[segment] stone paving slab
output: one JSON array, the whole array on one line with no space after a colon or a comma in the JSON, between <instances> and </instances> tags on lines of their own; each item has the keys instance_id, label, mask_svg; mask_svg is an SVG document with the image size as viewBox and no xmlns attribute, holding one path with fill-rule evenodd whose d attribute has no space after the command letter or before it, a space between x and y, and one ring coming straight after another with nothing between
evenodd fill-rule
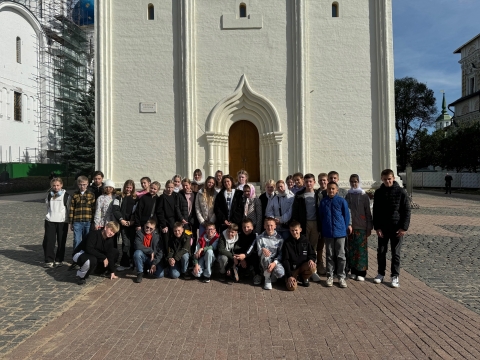
<instances>
[{"instance_id":1,"label":"stone paving slab","mask_svg":"<svg viewBox=\"0 0 480 360\"><path fill-rule=\"evenodd\" d=\"M85 288L76 285L74 272L68 272L65 267L54 269L44 269L42 244L43 236L43 221L45 213L45 206L42 200L46 193L38 193L13 196L0 196L0 205L2 213L0 220L0 356L20 343L33 333L67 309L72 305L77 297L87 292L104 279L94 277L92 282ZM67 245L67 260L71 257L72 238L70 236Z\"/></svg>"},{"instance_id":2,"label":"stone paving slab","mask_svg":"<svg viewBox=\"0 0 480 360\"><path fill-rule=\"evenodd\" d=\"M399 289L392 289L387 284L375 285L371 281L374 272L369 271L367 282L349 281L347 290L334 285L331 289L315 283L308 288L300 288L295 292L288 292L278 285L271 292L245 283L229 285L219 281L204 284L195 280L145 279L140 285L133 282L133 274L117 281L105 280L80 298L78 302L7 355L5 359L47 359L58 358L79 359L120 359L130 358L153 359L246 359L250 358L275 359L323 359L346 358L402 359L479 358L480 315L443 296L404 271ZM372 259L375 252L369 251Z\"/></svg>"}]
</instances>

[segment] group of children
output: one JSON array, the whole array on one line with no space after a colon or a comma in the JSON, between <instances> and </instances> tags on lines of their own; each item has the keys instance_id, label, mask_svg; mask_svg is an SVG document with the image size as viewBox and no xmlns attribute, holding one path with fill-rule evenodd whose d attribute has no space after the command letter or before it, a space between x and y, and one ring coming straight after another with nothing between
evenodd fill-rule
<instances>
[{"instance_id":1,"label":"group of children","mask_svg":"<svg viewBox=\"0 0 480 360\"><path fill-rule=\"evenodd\" d=\"M64 265L66 239L69 225L74 235L72 269L77 268L78 284L84 284L92 271L104 272L112 279L117 278L115 272L136 268L136 282L140 283L145 276L189 279L191 275L209 283L216 262L226 281L239 281L240 277L252 278L255 285L263 284L264 289L269 290L277 279L283 279L288 290L295 290L299 281L304 286L309 286L309 280L320 281L320 275L326 275L326 287L333 286L335 276L341 289L347 287L346 277L364 282L368 265L368 238L374 228L378 236L378 273L373 283L381 283L385 278L387 248L390 241L392 254L391 287L399 287L400 254L403 237L408 228L410 219L410 203L405 191L395 180L393 170L387 169L381 172L382 185L375 191L372 216L369 197L361 187L360 177L355 174L350 175L350 190L338 188L339 174L334 171L318 174L318 189L314 175L297 173L283 180L265 182L265 192L256 197L254 185L248 183L248 173L240 169L236 179L219 171L203 180L201 171L196 169L193 181L176 175L166 182L164 191L160 194L161 184L146 177L141 179L142 191L135 191L134 180L126 180L120 194L115 194L114 182L104 179L100 171L95 172L91 186L85 176L77 178L78 189L71 197L62 188L63 184L60 178L52 178L50 191L46 199L47 209L44 240L45 266L51 268ZM118 233L122 239L121 248L117 249ZM326 252L326 265L323 256L324 247ZM121 253L120 264L116 265Z\"/></svg>"}]
</instances>

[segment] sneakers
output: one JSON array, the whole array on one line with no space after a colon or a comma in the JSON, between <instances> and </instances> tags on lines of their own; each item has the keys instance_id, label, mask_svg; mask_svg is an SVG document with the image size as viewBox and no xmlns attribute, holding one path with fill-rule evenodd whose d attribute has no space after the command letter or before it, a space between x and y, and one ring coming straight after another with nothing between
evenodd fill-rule
<instances>
[{"instance_id":1,"label":"sneakers","mask_svg":"<svg viewBox=\"0 0 480 360\"><path fill-rule=\"evenodd\" d=\"M272 288L271 274L267 271L264 271L265 282L264 285L263 289L267 290L271 290Z\"/></svg>"},{"instance_id":2,"label":"sneakers","mask_svg":"<svg viewBox=\"0 0 480 360\"><path fill-rule=\"evenodd\" d=\"M55 262L54 265L56 267L61 267L65 264L62 262Z\"/></svg>"},{"instance_id":3,"label":"sneakers","mask_svg":"<svg viewBox=\"0 0 480 360\"><path fill-rule=\"evenodd\" d=\"M143 279L143 271L142 273L138 273L135 281L137 283L141 283Z\"/></svg>"},{"instance_id":4,"label":"sneakers","mask_svg":"<svg viewBox=\"0 0 480 360\"><path fill-rule=\"evenodd\" d=\"M49 262L44 264L44 268L54 268L55 266L53 262Z\"/></svg>"},{"instance_id":5,"label":"sneakers","mask_svg":"<svg viewBox=\"0 0 480 360\"><path fill-rule=\"evenodd\" d=\"M271 290L272 288L272 283L270 278L265 278L265 282L263 288L263 289L267 290Z\"/></svg>"},{"instance_id":6,"label":"sneakers","mask_svg":"<svg viewBox=\"0 0 480 360\"><path fill-rule=\"evenodd\" d=\"M210 281L210 277L207 277L203 276L202 281L204 283L209 283Z\"/></svg>"},{"instance_id":7,"label":"sneakers","mask_svg":"<svg viewBox=\"0 0 480 360\"><path fill-rule=\"evenodd\" d=\"M374 283L379 284L382 282L383 282L384 278L384 276L380 274L377 274L377 275L373 280Z\"/></svg>"},{"instance_id":8,"label":"sneakers","mask_svg":"<svg viewBox=\"0 0 480 360\"><path fill-rule=\"evenodd\" d=\"M69 266L68 271L71 271L80 269L80 267L74 262Z\"/></svg>"},{"instance_id":9,"label":"sneakers","mask_svg":"<svg viewBox=\"0 0 480 360\"><path fill-rule=\"evenodd\" d=\"M305 287L309 287L310 285L309 279L302 279L302 285Z\"/></svg>"},{"instance_id":10,"label":"sneakers","mask_svg":"<svg viewBox=\"0 0 480 360\"><path fill-rule=\"evenodd\" d=\"M357 279L357 275L353 274L350 274L349 277L350 279L355 280Z\"/></svg>"},{"instance_id":11,"label":"sneakers","mask_svg":"<svg viewBox=\"0 0 480 360\"><path fill-rule=\"evenodd\" d=\"M316 282L320 282L321 279L319 275L316 272L312 274L311 277L312 281Z\"/></svg>"},{"instance_id":12,"label":"sneakers","mask_svg":"<svg viewBox=\"0 0 480 360\"><path fill-rule=\"evenodd\" d=\"M85 285L86 283L86 279L84 278L79 278L78 282L76 283L79 285Z\"/></svg>"},{"instance_id":13,"label":"sneakers","mask_svg":"<svg viewBox=\"0 0 480 360\"><path fill-rule=\"evenodd\" d=\"M397 276L393 276L391 282L391 287L396 288L400 287L399 286L399 277Z\"/></svg>"},{"instance_id":14,"label":"sneakers","mask_svg":"<svg viewBox=\"0 0 480 360\"><path fill-rule=\"evenodd\" d=\"M333 285L333 277L328 277L326 281L326 286L328 287L332 287Z\"/></svg>"},{"instance_id":15,"label":"sneakers","mask_svg":"<svg viewBox=\"0 0 480 360\"><path fill-rule=\"evenodd\" d=\"M119 266L115 269L120 272L125 270L129 269L129 267Z\"/></svg>"},{"instance_id":16,"label":"sneakers","mask_svg":"<svg viewBox=\"0 0 480 360\"><path fill-rule=\"evenodd\" d=\"M180 275L182 276L184 280L190 280L191 278L190 274L188 272L188 271Z\"/></svg>"},{"instance_id":17,"label":"sneakers","mask_svg":"<svg viewBox=\"0 0 480 360\"><path fill-rule=\"evenodd\" d=\"M365 281L365 278L362 276L357 276L356 279L357 281L361 281L361 282Z\"/></svg>"},{"instance_id":18,"label":"sneakers","mask_svg":"<svg viewBox=\"0 0 480 360\"><path fill-rule=\"evenodd\" d=\"M339 281L339 287L342 288L347 288L347 284L345 278L340 278Z\"/></svg>"},{"instance_id":19,"label":"sneakers","mask_svg":"<svg viewBox=\"0 0 480 360\"><path fill-rule=\"evenodd\" d=\"M257 275L254 276L253 280L253 284L256 285L260 285L262 281L262 280L261 276L257 274Z\"/></svg>"}]
</instances>

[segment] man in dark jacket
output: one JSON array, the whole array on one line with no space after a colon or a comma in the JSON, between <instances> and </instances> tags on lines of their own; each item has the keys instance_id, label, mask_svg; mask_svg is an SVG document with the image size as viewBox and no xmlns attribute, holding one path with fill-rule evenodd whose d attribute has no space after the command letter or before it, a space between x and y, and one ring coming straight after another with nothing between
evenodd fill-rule
<instances>
[{"instance_id":1,"label":"man in dark jacket","mask_svg":"<svg viewBox=\"0 0 480 360\"><path fill-rule=\"evenodd\" d=\"M178 278L182 274L186 280L191 278L187 272L191 243L191 237L185 233L182 222L176 222L173 227L173 232L170 236L168 244L167 260L170 271L170 277L174 279Z\"/></svg>"},{"instance_id":2,"label":"man in dark jacket","mask_svg":"<svg viewBox=\"0 0 480 360\"><path fill-rule=\"evenodd\" d=\"M309 277L315 272L316 268L315 262L316 254L313 248L305 236L301 234L302 230L300 224L296 221L292 221L289 226L291 236L284 242L282 252L283 264L285 271L285 278L286 286L289 291L295 291L297 287L297 277L300 276L304 287L309 287Z\"/></svg>"},{"instance_id":3,"label":"man in dark jacket","mask_svg":"<svg viewBox=\"0 0 480 360\"><path fill-rule=\"evenodd\" d=\"M378 273L374 280L375 283L380 283L384 280L386 267L386 255L388 248L388 243L390 240L391 254L391 286L395 288L399 286L400 258L400 253L404 235L409 227L411 211L409 198L406 192L395 180L394 174L391 169L384 169L381 174L382 185L374 192L373 217L373 225L378 237L377 261L378 263Z\"/></svg>"},{"instance_id":4,"label":"man in dark jacket","mask_svg":"<svg viewBox=\"0 0 480 360\"><path fill-rule=\"evenodd\" d=\"M156 278L162 278L164 275L165 264L162 263L164 255L164 245L162 239L156 229L156 221L153 219L149 219L144 226L143 231L138 229L135 239L135 251L133 257L134 262L137 269L137 277L135 281L137 283L142 282L144 271L147 273L152 275Z\"/></svg>"},{"instance_id":5,"label":"man in dark jacket","mask_svg":"<svg viewBox=\"0 0 480 360\"><path fill-rule=\"evenodd\" d=\"M90 191L95 194L95 199L98 199L99 195L103 195L103 190L104 186L103 182L104 176L103 172L99 171L95 171L93 174L92 178L92 182L88 189Z\"/></svg>"},{"instance_id":6,"label":"man in dark jacket","mask_svg":"<svg viewBox=\"0 0 480 360\"><path fill-rule=\"evenodd\" d=\"M304 178L304 188L296 193L292 207L292 214L291 219L300 223L303 235L305 235L315 251L316 251L320 254L317 258L322 261L317 264L318 274L315 271L312 275L312 280L316 281L320 281L319 274L325 274L325 266L323 262L323 251L325 243L324 238L320 236L321 226L320 222L318 221L318 215L317 211L319 203L322 197L318 190L314 190L315 182L315 176L309 172Z\"/></svg>"},{"instance_id":7,"label":"man in dark jacket","mask_svg":"<svg viewBox=\"0 0 480 360\"><path fill-rule=\"evenodd\" d=\"M107 223L103 229L91 231L88 236L88 238L80 243L74 251L73 261L81 268L77 271L78 281L78 285L84 285L91 271L96 269L98 262L99 270L100 271L108 270L110 279L116 279L117 277L114 272L115 270L115 262L117 261L119 254L118 250L114 246L115 234L119 231L119 227L118 223L112 221Z\"/></svg>"}]
</instances>

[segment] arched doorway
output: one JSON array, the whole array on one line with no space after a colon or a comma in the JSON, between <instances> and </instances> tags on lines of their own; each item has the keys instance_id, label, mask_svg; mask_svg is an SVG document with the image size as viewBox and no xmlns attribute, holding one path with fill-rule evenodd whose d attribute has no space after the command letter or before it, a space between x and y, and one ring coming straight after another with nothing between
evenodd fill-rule
<instances>
[{"instance_id":1,"label":"arched doorway","mask_svg":"<svg viewBox=\"0 0 480 360\"><path fill-rule=\"evenodd\" d=\"M255 125L249 121L243 120L234 123L229 130L229 172L232 177L236 178L236 174L241 168L248 172L250 182L256 182L260 181L260 167L259 144L259 134Z\"/></svg>"}]
</instances>

